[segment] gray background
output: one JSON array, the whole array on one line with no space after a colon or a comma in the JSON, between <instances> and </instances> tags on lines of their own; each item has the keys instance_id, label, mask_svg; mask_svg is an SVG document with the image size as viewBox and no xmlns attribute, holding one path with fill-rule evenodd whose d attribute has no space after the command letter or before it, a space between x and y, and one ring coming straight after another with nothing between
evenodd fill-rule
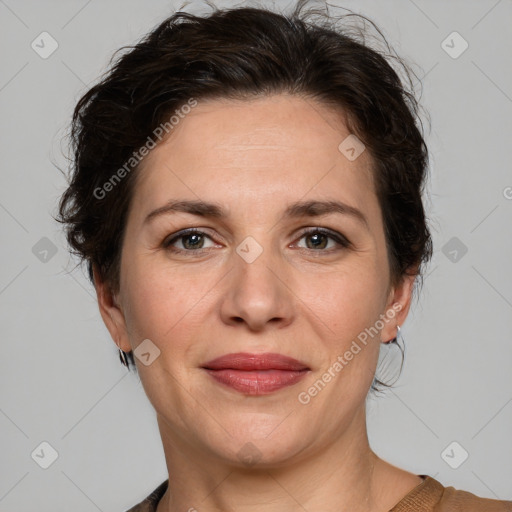
<instances>
[{"instance_id":1,"label":"gray background","mask_svg":"<svg viewBox=\"0 0 512 512\"><path fill-rule=\"evenodd\" d=\"M1 73L0 78L0 129L2 146L0 204L2 255L0 271L0 320L2 356L0 360L0 511L120 511L132 506L168 477L154 414L137 376L121 367L116 350L101 320L92 287L68 255L61 228L50 218L66 182L55 166L65 167L63 139L75 101L105 68L114 49L133 42L181 4L167 1L0 0ZM510 149L512 133L511 0L422 1L418 0L377 1L343 1L343 5L374 18L398 53L414 63L424 86L422 102L431 115L432 129L427 139L432 153L429 211L436 250L420 297L402 330L407 352L402 378L385 397L368 401L369 438L376 453L392 463L419 474L430 474L443 483L487 497L512 500L512 271L512 179ZM42 469L30 456L46 440L60 455L48 469ZM44 60L30 46L44 30L58 42L58 49ZM456 30L470 45L457 59L447 54L441 43ZM445 460L459 462L463 448L470 456L455 470ZM185 10L201 12L201 2L192 2ZM454 40L452 52L461 48L460 41ZM454 452L444 450L455 440Z\"/></svg>"}]
</instances>

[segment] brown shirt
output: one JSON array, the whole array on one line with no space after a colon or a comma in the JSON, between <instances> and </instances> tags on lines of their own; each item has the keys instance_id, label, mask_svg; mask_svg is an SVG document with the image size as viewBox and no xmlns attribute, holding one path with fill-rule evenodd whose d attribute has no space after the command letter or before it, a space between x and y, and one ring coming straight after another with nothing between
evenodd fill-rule
<instances>
[{"instance_id":1,"label":"brown shirt","mask_svg":"<svg viewBox=\"0 0 512 512\"><path fill-rule=\"evenodd\" d=\"M399 501L389 512L512 512L512 501L503 501L491 499L481 498L471 493L449 487L445 487L435 479L427 475L418 475L424 480ZM143 501L125 512L155 512L158 503L166 491L168 484L167 479Z\"/></svg>"}]
</instances>

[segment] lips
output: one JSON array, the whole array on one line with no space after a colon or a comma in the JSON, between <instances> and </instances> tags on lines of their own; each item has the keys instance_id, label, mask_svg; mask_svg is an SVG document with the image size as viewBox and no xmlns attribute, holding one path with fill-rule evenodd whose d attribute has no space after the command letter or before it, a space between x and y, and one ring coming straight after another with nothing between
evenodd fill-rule
<instances>
[{"instance_id":1,"label":"lips","mask_svg":"<svg viewBox=\"0 0 512 512\"><path fill-rule=\"evenodd\" d=\"M293 358L275 353L254 354L246 353L231 353L205 363L202 367L213 379L220 383L244 394L253 395L259 395L268 394L296 383L302 379L311 370L308 366Z\"/></svg>"},{"instance_id":2,"label":"lips","mask_svg":"<svg viewBox=\"0 0 512 512\"><path fill-rule=\"evenodd\" d=\"M203 368L214 370L232 369L249 371L260 370L287 370L291 371L310 370L307 366L299 361L290 357L275 353L252 354L248 353L232 353L214 359L204 364Z\"/></svg>"}]
</instances>

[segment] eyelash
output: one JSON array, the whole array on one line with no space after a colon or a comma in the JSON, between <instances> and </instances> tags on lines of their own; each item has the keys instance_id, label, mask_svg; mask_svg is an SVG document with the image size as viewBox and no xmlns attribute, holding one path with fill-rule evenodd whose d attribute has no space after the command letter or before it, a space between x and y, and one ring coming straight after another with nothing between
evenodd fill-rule
<instances>
[{"instance_id":1,"label":"eyelash","mask_svg":"<svg viewBox=\"0 0 512 512\"><path fill-rule=\"evenodd\" d=\"M171 236L172 238L167 237L162 243L162 247L174 253L194 253L199 256L208 251L211 248L199 249L193 249L189 250L185 249L179 249L171 246L174 242L180 239L194 234L211 238L208 234L195 228L188 228L190 229L183 230ZM315 227L303 231L299 236L299 240L308 235L319 234L326 236L337 243L341 248L346 249L352 246L351 245L350 241L345 237L339 233L322 228ZM331 253L340 249L338 248L332 249L315 249L301 248L299 249L319 253Z\"/></svg>"}]
</instances>

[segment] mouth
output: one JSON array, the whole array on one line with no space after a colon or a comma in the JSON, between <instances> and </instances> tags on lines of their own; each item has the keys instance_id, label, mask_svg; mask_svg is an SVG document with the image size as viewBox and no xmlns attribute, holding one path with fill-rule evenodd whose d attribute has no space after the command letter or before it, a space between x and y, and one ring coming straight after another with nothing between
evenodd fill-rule
<instances>
[{"instance_id":1,"label":"mouth","mask_svg":"<svg viewBox=\"0 0 512 512\"><path fill-rule=\"evenodd\" d=\"M247 395L264 395L295 384L304 378L311 370L307 365L295 359L276 353L251 354L246 353L235 353L225 355L208 362L201 366L216 382Z\"/></svg>"}]
</instances>

